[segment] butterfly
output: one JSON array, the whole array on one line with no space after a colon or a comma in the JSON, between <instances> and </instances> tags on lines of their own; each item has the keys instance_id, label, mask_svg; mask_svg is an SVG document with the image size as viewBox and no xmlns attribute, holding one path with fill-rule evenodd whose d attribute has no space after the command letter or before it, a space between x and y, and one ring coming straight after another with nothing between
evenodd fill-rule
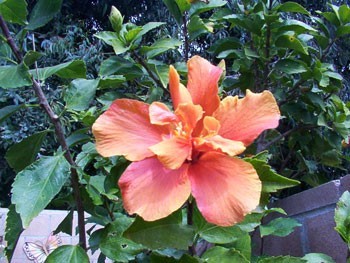
<instances>
[{"instance_id":1,"label":"butterfly","mask_svg":"<svg viewBox=\"0 0 350 263\"><path fill-rule=\"evenodd\" d=\"M54 250L62 243L61 239L59 235L55 235L54 236L52 232L49 237L47 239L45 243L41 242L42 241L29 242L25 242L23 246L23 249L27 257L35 263L44 263L48 255Z\"/></svg>"}]
</instances>

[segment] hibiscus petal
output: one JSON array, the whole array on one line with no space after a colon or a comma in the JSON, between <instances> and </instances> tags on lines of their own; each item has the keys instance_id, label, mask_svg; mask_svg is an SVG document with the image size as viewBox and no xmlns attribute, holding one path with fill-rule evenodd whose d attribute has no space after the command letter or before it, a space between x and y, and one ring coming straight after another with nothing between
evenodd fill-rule
<instances>
[{"instance_id":1,"label":"hibiscus petal","mask_svg":"<svg viewBox=\"0 0 350 263\"><path fill-rule=\"evenodd\" d=\"M182 137L174 136L171 138L163 141L157 144L150 147L149 149L157 156L159 160L166 168L171 169L177 169L183 164L186 159L190 159L191 157L192 145L190 140Z\"/></svg>"},{"instance_id":2,"label":"hibiscus petal","mask_svg":"<svg viewBox=\"0 0 350 263\"><path fill-rule=\"evenodd\" d=\"M119 180L119 186L121 191L125 209L130 214L136 213L144 219L148 221L158 220L167 216L181 207L189 197L190 193L190 183L187 174L188 165L183 166L177 170L168 170L155 158L150 158L130 164Z\"/></svg>"},{"instance_id":3,"label":"hibiscus petal","mask_svg":"<svg viewBox=\"0 0 350 263\"><path fill-rule=\"evenodd\" d=\"M205 118L203 120L203 129L201 133L201 136L212 136L218 134L218 132L220 128L220 122L213 117L211 116L205 116Z\"/></svg>"},{"instance_id":4,"label":"hibiscus petal","mask_svg":"<svg viewBox=\"0 0 350 263\"><path fill-rule=\"evenodd\" d=\"M191 103L192 99L190 94L188 90L180 83L180 79L178 74L176 70L173 66L170 66L169 71L169 87L171 96L173 103L174 109L176 109L180 103Z\"/></svg>"},{"instance_id":5,"label":"hibiscus petal","mask_svg":"<svg viewBox=\"0 0 350 263\"><path fill-rule=\"evenodd\" d=\"M177 119L176 115L172 112L169 109L164 103L157 102L153 102L150 106L149 109L150 117L150 121L152 124L161 125L165 125L176 121Z\"/></svg>"},{"instance_id":6,"label":"hibiscus petal","mask_svg":"<svg viewBox=\"0 0 350 263\"><path fill-rule=\"evenodd\" d=\"M199 137L194 139L194 143L196 151L206 151L204 152L213 151L219 151L225 153L226 153L231 156L235 156L242 153L246 148L242 142L229 140L224 138L219 135L214 135L216 136L208 137L202 137L204 138Z\"/></svg>"},{"instance_id":7,"label":"hibiscus petal","mask_svg":"<svg viewBox=\"0 0 350 263\"><path fill-rule=\"evenodd\" d=\"M113 102L110 108L97 119L92 128L93 133L96 139L96 146L97 150L102 156L107 157L117 155L125 155L126 158L131 161L138 161L154 155L148 148L162 141L162 134L168 131L163 127L150 124L149 113L149 105L139 101L127 99L121 99Z\"/></svg>"},{"instance_id":8,"label":"hibiscus petal","mask_svg":"<svg viewBox=\"0 0 350 263\"><path fill-rule=\"evenodd\" d=\"M191 103L187 103L185 104L179 104L178 107L175 112L179 119L182 123L184 130L190 135L198 122L202 117L203 113L202 107L198 105L195 105Z\"/></svg>"},{"instance_id":9,"label":"hibiscus petal","mask_svg":"<svg viewBox=\"0 0 350 263\"><path fill-rule=\"evenodd\" d=\"M237 95L236 97L229 96L224 99L220 104L219 108L214 112L213 116L220 122L221 126L218 134L226 138L237 141L241 141L246 145L250 144L266 129L276 128L278 125L280 117L280 112L276 101L271 92L267 91L260 93L253 93L248 90L246 96L242 99L238 99Z\"/></svg>"},{"instance_id":10,"label":"hibiscus petal","mask_svg":"<svg viewBox=\"0 0 350 263\"><path fill-rule=\"evenodd\" d=\"M222 73L222 69L213 65L205 59L198 56L193 56L188 62L188 82L187 87L191 95L194 104L198 104L202 106L203 110L205 111L205 115L210 115L216 110L219 105L220 101L218 94L218 81Z\"/></svg>"},{"instance_id":11,"label":"hibiscus petal","mask_svg":"<svg viewBox=\"0 0 350 263\"><path fill-rule=\"evenodd\" d=\"M198 208L206 220L211 223L222 226L230 226L243 220L244 216L253 210L259 204L261 189L261 183L257 174L252 165L239 159L233 158L223 154L214 152L209 152L202 155L198 161L189 167L188 173L191 183L192 193L196 201Z\"/></svg>"}]
</instances>

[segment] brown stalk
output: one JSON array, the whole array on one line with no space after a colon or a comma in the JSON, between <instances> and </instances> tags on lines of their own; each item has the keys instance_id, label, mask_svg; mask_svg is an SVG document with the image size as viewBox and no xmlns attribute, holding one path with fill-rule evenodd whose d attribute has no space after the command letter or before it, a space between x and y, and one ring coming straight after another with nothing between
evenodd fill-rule
<instances>
[{"instance_id":1,"label":"brown stalk","mask_svg":"<svg viewBox=\"0 0 350 263\"><path fill-rule=\"evenodd\" d=\"M79 186L79 179L76 167L77 166L72 156L67 143L64 133L62 125L60 122L59 118L52 109L38 81L32 76L32 86L35 93L39 100L40 105L49 117L51 122L54 126L56 136L58 142L62 148L65 153L64 156L68 162L71 166L70 173L71 171L71 183L76 204L77 211L78 217L79 241L81 247L86 251L86 238L84 216L84 210L82 200L80 195ZM14 54L18 63L23 63L23 57L20 51L11 35L8 27L5 21L1 15L0 18L0 26L4 35L7 40L7 42Z\"/></svg>"}]
</instances>

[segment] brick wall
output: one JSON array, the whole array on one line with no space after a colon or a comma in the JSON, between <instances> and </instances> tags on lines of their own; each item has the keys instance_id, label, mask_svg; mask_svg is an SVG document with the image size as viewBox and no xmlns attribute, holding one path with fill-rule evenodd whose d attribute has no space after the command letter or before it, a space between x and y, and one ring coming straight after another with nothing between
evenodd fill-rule
<instances>
[{"instance_id":1,"label":"brick wall","mask_svg":"<svg viewBox=\"0 0 350 263\"><path fill-rule=\"evenodd\" d=\"M300 222L302 226L295 229L293 233L286 237L281 237L267 236L262 240L258 238L258 233L254 233L254 240L256 241L255 254L259 255L264 254L272 256L283 255L302 256L308 253L324 253L332 257L338 263L346 263L347 247L338 234L334 229L335 225L334 218L334 212L336 204L343 192L350 189L350 174L338 180L333 181L312 189L299 193L278 201L272 204L273 207L282 207L288 214L288 216L293 218ZM267 222L275 217L270 217L265 221Z\"/></svg>"}]
</instances>

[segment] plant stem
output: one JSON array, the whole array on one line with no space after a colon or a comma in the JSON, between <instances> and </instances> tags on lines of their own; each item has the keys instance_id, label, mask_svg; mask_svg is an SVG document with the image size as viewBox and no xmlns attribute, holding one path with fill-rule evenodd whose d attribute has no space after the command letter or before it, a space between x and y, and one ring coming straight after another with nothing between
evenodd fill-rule
<instances>
[{"instance_id":1,"label":"plant stem","mask_svg":"<svg viewBox=\"0 0 350 263\"><path fill-rule=\"evenodd\" d=\"M70 170L71 174L71 183L76 204L78 216L79 242L82 248L86 250L86 238L84 216L84 210L79 188L79 179L76 167L77 167L70 152L64 133L63 128L59 120L59 118L54 112L49 104L47 99L38 81L37 82L32 75L32 86L37 97L38 97L40 105L49 117L54 127L57 140L65 153L64 155L66 159L71 166ZM0 16L0 26L7 40L7 42L10 47L15 55L18 63L23 63L23 57L18 48L16 44L11 36L7 25L2 16Z\"/></svg>"},{"instance_id":2,"label":"plant stem","mask_svg":"<svg viewBox=\"0 0 350 263\"><path fill-rule=\"evenodd\" d=\"M160 80L148 66L142 57L138 55L135 51L132 51L131 53L134 58L138 63L142 65L145 70L146 70L150 77L154 80L157 85L161 88L168 94L169 94L169 90L168 90L165 88Z\"/></svg>"},{"instance_id":3,"label":"plant stem","mask_svg":"<svg viewBox=\"0 0 350 263\"><path fill-rule=\"evenodd\" d=\"M187 19L187 12L184 12L183 17L182 15L183 25L183 29L184 45L184 54L185 62L187 62L189 58L189 40L188 36Z\"/></svg>"},{"instance_id":4,"label":"plant stem","mask_svg":"<svg viewBox=\"0 0 350 263\"><path fill-rule=\"evenodd\" d=\"M193 202L190 200L188 200L187 203L187 224L190 226L194 225L193 224ZM189 247L189 254L193 256L194 255L196 254L195 249L195 244L194 244L190 246Z\"/></svg>"}]
</instances>

